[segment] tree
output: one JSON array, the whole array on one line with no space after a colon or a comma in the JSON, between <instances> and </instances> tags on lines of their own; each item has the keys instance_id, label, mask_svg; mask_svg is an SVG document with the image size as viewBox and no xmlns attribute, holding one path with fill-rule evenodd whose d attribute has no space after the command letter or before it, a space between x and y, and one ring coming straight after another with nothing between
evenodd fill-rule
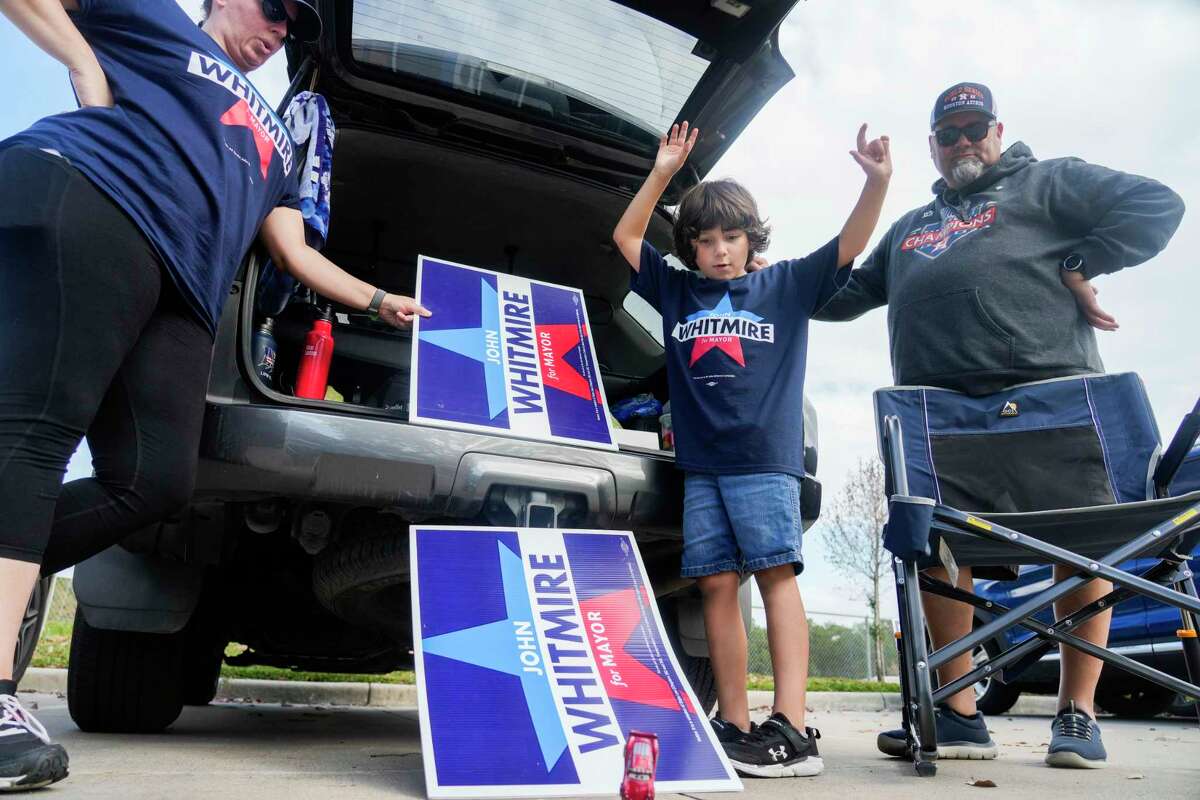
<instances>
[{"instance_id":1,"label":"tree","mask_svg":"<svg viewBox=\"0 0 1200 800\"><path fill-rule=\"evenodd\" d=\"M848 472L846 484L829 508L822 513L823 535L830 563L841 573L855 582L862 589L871 611L873 643L873 668L877 680L884 680L885 668L882 643L885 635L881 622L881 584L892 558L883 546L882 529L887 519L887 499L884 492L884 475L882 463L877 458L859 459L857 465Z\"/></svg>"}]
</instances>

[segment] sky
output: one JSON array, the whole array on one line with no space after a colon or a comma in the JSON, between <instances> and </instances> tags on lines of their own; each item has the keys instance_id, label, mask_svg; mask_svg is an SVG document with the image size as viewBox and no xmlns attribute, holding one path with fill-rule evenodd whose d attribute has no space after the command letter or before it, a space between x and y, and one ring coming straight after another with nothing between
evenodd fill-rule
<instances>
[{"instance_id":1,"label":"sky","mask_svg":"<svg viewBox=\"0 0 1200 800\"><path fill-rule=\"evenodd\" d=\"M870 135L889 134L895 171L876 238L903 212L928 202L935 174L927 148L928 117L934 98L952 83L965 80L988 83L996 96L1007 144L1022 140L1042 159L1070 156L1162 180L1181 195L1190 209L1168 249L1144 265L1096 280L1101 305L1122 323L1119 332L1098 334L1107 370L1142 374L1163 436L1168 438L1200 392L1200 326L1196 312L1200 288L1200 114L1195 99L1200 81L1200 4L1190 0L1125 3L1112 0L1011 0L1003 4L955 4L892 0L810 0L798 3L780 30L780 46L797 76L773 98L729 150L709 177L734 176L751 190L774 227L769 259L793 257L815 250L839 231L861 188L862 174L849 155L859 123L868 122ZM810 334L807 388L820 420L820 478L830 502L857 459L876 454L870 392L891 382L883 308L850 323L813 323ZM0 112L0 138L15 133L41 116L74 107L64 70L0 19L0 73L8 86ZM825 564L820 520L804 538L806 569L799 582L809 610L857 614L865 610L864 594ZM268 99L279 99L287 85L281 55L252 75L257 86ZM88 457L83 453L73 461L69 478L88 474ZM195 15L201 0L181 3Z\"/></svg>"}]
</instances>

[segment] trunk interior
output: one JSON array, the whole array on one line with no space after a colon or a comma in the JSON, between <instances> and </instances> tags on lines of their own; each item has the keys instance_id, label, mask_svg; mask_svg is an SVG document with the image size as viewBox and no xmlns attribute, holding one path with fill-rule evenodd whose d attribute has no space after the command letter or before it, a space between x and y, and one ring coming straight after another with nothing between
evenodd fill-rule
<instances>
[{"instance_id":1,"label":"trunk interior","mask_svg":"<svg viewBox=\"0 0 1200 800\"><path fill-rule=\"evenodd\" d=\"M446 144L357 129L339 130L334 163L330 236L323 253L345 270L390 292L414 295L419 254L578 288L583 290L609 406L646 391L663 403L667 400L662 346L622 305L628 288L628 269L611 241L611 231L630 198L598 183L590 183L529 164ZM334 349L329 374L329 403L357 406L361 412L407 419L411 336L363 314L335 306ZM311 403L293 398L296 375L306 335L324 302L302 289L273 320L277 355L269 386L278 400ZM670 221L656 214L647 237L660 251L670 249ZM624 427L659 432L658 417L634 417ZM260 275L253 271L247 298L256 297ZM260 305L253 310L253 330L264 318Z\"/></svg>"}]
</instances>

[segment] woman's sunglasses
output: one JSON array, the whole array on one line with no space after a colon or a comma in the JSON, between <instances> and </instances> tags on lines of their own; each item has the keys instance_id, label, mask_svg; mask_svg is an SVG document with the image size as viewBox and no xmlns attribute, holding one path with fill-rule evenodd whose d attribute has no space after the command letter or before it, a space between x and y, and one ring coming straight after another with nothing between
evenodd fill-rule
<instances>
[{"instance_id":1,"label":"woman's sunglasses","mask_svg":"<svg viewBox=\"0 0 1200 800\"><path fill-rule=\"evenodd\" d=\"M949 126L935 131L934 133L937 143L942 147L951 147L959 141L960 136L965 135L971 143L979 142L987 136L990 129L996 125L995 119L985 121L977 121L961 127Z\"/></svg>"},{"instance_id":2,"label":"woman's sunglasses","mask_svg":"<svg viewBox=\"0 0 1200 800\"><path fill-rule=\"evenodd\" d=\"M271 23L288 22L290 27L291 21L287 13L283 0L262 0L261 5L264 16Z\"/></svg>"}]
</instances>

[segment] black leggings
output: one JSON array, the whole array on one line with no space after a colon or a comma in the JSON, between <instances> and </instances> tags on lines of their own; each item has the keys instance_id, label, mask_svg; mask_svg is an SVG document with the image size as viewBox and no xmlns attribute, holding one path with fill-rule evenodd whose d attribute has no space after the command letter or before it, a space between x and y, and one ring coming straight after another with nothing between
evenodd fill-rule
<instances>
[{"instance_id":1,"label":"black leggings","mask_svg":"<svg viewBox=\"0 0 1200 800\"><path fill-rule=\"evenodd\" d=\"M41 564L45 575L83 560L186 505L193 487L213 338L189 308L143 235L119 208L64 159L32 148L12 147L0 152L0 546L0 557ZM68 460L85 434L91 450L95 477L61 484Z\"/></svg>"}]
</instances>

